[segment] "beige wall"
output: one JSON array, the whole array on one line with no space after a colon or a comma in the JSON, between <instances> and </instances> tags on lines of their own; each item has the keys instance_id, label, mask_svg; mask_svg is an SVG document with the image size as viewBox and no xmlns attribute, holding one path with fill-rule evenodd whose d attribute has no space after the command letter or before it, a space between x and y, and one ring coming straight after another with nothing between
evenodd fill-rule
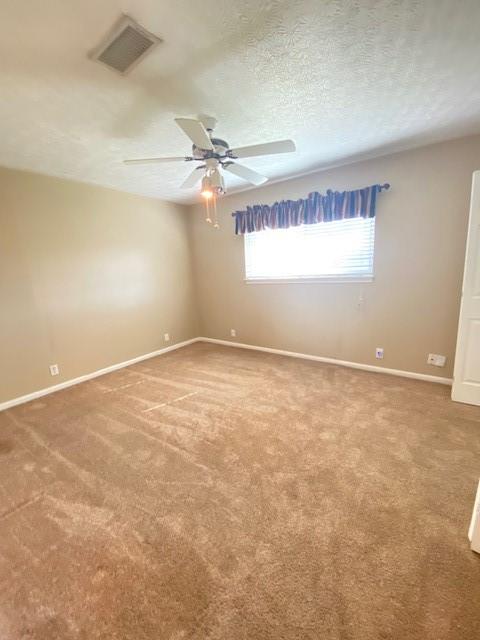
<instances>
[{"instance_id":1,"label":"beige wall","mask_svg":"<svg viewBox=\"0 0 480 640\"><path fill-rule=\"evenodd\" d=\"M230 340L230 327L237 330L237 341L252 344L417 372L451 377L452 373L464 256L471 178L472 172L480 167L480 137L452 141L354 164L278 183L227 197L219 201L221 229L217 231L204 223L201 205L192 209L194 259L202 335ZM276 200L302 197L312 190L351 189L386 182L391 183L392 189L378 196L375 250L375 278L373 283L310 284L245 284L244 279L243 238L235 236L231 212L254 203L272 203ZM442 369L426 365L428 352L445 354L448 358L446 367ZM376 360L374 354L376 346L385 348L384 361ZM361 296L365 301L359 306Z\"/></svg>"},{"instance_id":2,"label":"beige wall","mask_svg":"<svg viewBox=\"0 0 480 640\"><path fill-rule=\"evenodd\" d=\"M23 172L0 169L0 402L37 390L164 347L163 333L170 333L172 344L198 335L195 294L193 289L187 216L185 207L105 189ZM51 378L48 366L58 362L61 375Z\"/></svg>"}]
</instances>

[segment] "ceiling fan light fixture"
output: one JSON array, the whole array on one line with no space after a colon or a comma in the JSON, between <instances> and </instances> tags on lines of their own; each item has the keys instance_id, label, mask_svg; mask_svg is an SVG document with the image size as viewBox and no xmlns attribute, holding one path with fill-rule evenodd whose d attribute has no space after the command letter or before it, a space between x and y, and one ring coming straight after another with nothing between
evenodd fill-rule
<instances>
[{"instance_id":1,"label":"ceiling fan light fixture","mask_svg":"<svg viewBox=\"0 0 480 640\"><path fill-rule=\"evenodd\" d=\"M209 176L205 176L202 178L201 193L202 197L206 199L210 199L212 198L214 194L214 190L211 179Z\"/></svg>"},{"instance_id":2,"label":"ceiling fan light fixture","mask_svg":"<svg viewBox=\"0 0 480 640\"><path fill-rule=\"evenodd\" d=\"M225 193L225 186L223 177L217 167L213 170L209 171L207 175L202 178L201 194L204 198L209 199L215 196Z\"/></svg>"},{"instance_id":3,"label":"ceiling fan light fixture","mask_svg":"<svg viewBox=\"0 0 480 640\"><path fill-rule=\"evenodd\" d=\"M216 203L217 195L222 193L221 187L217 186L217 184L221 184L222 178L217 169L216 171L212 171L205 175L202 180L201 195L204 199L205 203L205 219L208 224L213 224L214 228L219 228L217 216L217 208Z\"/></svg>"},{"instance_id":4,"label":"ceiling fan light fixture","mask_svg":"<svg viewBox=\"0 0 480 640\"><path fill-rule=\"evenodd\" d=\"M213 187L215 191L218 195L225 193L225 183L222 175L220 172L218 166L210 173L210 180Z\"/></svg>"}]
</instances>

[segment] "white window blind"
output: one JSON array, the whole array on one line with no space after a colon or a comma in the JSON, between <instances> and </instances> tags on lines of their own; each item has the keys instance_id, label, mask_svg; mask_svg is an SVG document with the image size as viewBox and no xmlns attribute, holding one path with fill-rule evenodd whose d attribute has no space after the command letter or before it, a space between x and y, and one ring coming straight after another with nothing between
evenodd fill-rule
<instances>
[{"instance_id":1,"label":"white window blind","mask_svg":"<svg viewBox=\"0 0 480 640\"><path fill-rule=\"evenodd\" d=\"M246 280L251 281L259 280L350 279L370 279L373 275L373 265L375 218L355 218L344 220L250 233L244 236Z\"/></svg>"}]
</instances>

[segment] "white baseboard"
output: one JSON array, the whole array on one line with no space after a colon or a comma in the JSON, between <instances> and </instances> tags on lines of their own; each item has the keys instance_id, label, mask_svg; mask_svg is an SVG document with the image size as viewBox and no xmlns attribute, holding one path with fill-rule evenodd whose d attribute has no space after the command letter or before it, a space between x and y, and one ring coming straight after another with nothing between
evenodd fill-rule
<instances>
[{"instance_id":1,"label":"white baseboard","mask_svg":"<svg viewBox=\"0 0 480 640\"><path fill-rule=\"evenodd\" d=\"M438 383L448 385L452 385L453 379L438 376L382 367L381 366L371 365L324 357L259 346L205 337L199 337L197 341L207 342L227 346L259 351L310 360L373 372L399 376L407 378Z\"/></svg>"},{"instance_id":2,"label":"white baseboard","mask_svg":"<svg viewBox=\"0 0 480 640\"><path fill-rule=\"evenodd\" d=\"M205 337L196 337L131 359L63 382L4 402L0 404L0 411L2 411L69 387L131 365L144 360L152 358L197 342L204 342L270 353L342 366L373 372L386 374L449 385L454 381L449 378L394 369L318 356L259 346Z\"/></svg>"},{"instance_id":3,"label":"white baseboard","mask_svg":"<svg viewBox=\"0 0 480 640\"><path fill-rule=\"evenodd\" d=\"M136 363L183 347L198 341L200 338L195 338L174 344L150 353L139 356L123 362L108 366L104 368L52 386L38 390L28 394L0 403L0 411L16 406L69 387L131 365Z\"/></svg>"}]
</instances>

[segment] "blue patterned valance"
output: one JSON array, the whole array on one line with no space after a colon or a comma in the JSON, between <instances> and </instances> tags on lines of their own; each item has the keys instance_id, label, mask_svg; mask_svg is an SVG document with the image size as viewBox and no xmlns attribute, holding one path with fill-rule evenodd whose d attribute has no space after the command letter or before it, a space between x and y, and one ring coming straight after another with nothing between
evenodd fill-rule
<instances>
[{"instance_id":1,"label":"blue patterned valance","mask_svg":"<svg viewBox=\"0 0 480 640\"><path fill-rule=\"evenodd\" d=\"M329 190L324 194L317 192L310 193L307 198L294 201L290 200L285 200L269 205L255 205L249 206L243 211L237 211L231 214L235 219L235 233L239 235L269 229L283 228L359 217L370 218L375 216L376 200L377 193L389 188L390 184L377 184L359 190L341 192Z\"/></svg>"}]
</instances>

